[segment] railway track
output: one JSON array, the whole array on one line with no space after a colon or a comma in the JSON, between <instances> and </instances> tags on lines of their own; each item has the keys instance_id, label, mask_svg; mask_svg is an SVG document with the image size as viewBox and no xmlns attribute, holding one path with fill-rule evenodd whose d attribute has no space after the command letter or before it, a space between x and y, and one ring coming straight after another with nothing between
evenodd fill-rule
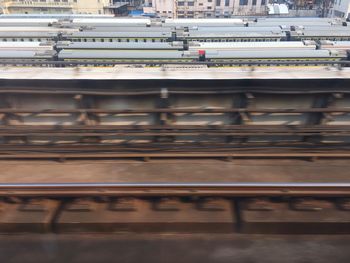
<instances>
[{"instance_id":1,"label":"railway track","mask_svg":"<svg viewBox=\"0 0 350 263\"><path fill-rule=\"evenodd\" d=\"M2 208L0 215L0 232L4 233L41 232L69 233L80 232L123 232L208 233L235 233L294 234L350 234L350 184L230 184L104 184L0 184L0 193L3 198L0 203Z\"/></svg>"},{"instance_id":2,"label":"railway track","mask_svg":"<svg viewBox=\"0 0 350 263\"><path fill-rule=\"evenodd\" d=\"M140 148L139 151L125 150L115 147L105 149L102 147L97 147L88 149L77 145L75 147L67 148L46 146L48 147L26 147L2 148L0 152L0 159L55 159L61 161L68 159L140 159L145 161L149 161L155 159L177 159L186 158L219 159L224 159L228 161L238 158L266 158L289 159L293 158L314 160L318 158L329 158L336 159L350 157L348 150L334 149L325 148L323 149L305 150L304 148L298 149L282 148L275 150L261 148L257 150L249 150L244 148L240 148L236 150L221 150L214 148L208 149L199 147L194 152L189 149L185 152L184 150L170 151L153 148L150 150Z\"/></svg>"},{"instance_id":3,"label":"railway track","mask_svg":"<svg viewBox=\"0 0 350 263\"><path fill-rule=\"evenodd\" d=\"M347 80L284 80L218 80L214 81L188 80L116 80L112 81L96 80L57 80L16 80L1 80L0 119L0 158L60 158L173 158L190 157L213 158L285 157L306 158L348 158L350 100L347 84Z\"/></svg>"},{"instance_id":4,"label":"railway track","mask_svg":"<svg viewBox=\"0 0 350 263\"><path fill-rule=\"evenodd\" d=\"M266 79L194 80L168 79L88 80L1 79L0 84L0 159L15 159L20 167L0 183L0 232L51 232L55 233L78 232L202 232L247 233L350 234L350 186L343 166L333 169L327 168L327 175L309 182L290 180L290 168L280 165L286 160L305 158L312 160L325 159L332 164L343 158L349 158L350 124L350 98L347 79ZM31 171L20 165L24 158L34 167L38 162L53 158L63 164L69 159L84 159L96 165L96 159L104 160L129 159L142 159L144 163L152 163L153 159L171 159L179 162L164 168L159 165L138 168L139 164L109 166L88 175L98 181L84 183L81 173L77 182L55 178L66 172L71 180L73 172L84 173L80 166L64 168L49 164L45 171L40 167ZM229 164L222 172L237 179L239 167L229 165L238 158L258 163L258 159L275 158L277 170L271 177L252 180L225 180L216 184L221 165ZM178 160L221 159L227 161L199 169L194 162L187 166ZM196 175L213 178L212 182L190 183L189 179ZM159 180L146 183L136 183L143 174L152 174ZM118 169L117 177L105 182L97 177L113 172ZM325 180L336 170L342 173L339 180ZM123 183L116 178L121 175L135 178ZM287 181L279 180L280 171L285 171ZM303 176L317 168L303 168ZM182 175L188 176L187 182L176 181ZM163 175L172 180L162 184ZM40 174L34 183L28 183L28 178L33 180ZM4 175L9 168L3 163ZM43 178L50 182L44 183Z\"/></svg>"}]
</instances>

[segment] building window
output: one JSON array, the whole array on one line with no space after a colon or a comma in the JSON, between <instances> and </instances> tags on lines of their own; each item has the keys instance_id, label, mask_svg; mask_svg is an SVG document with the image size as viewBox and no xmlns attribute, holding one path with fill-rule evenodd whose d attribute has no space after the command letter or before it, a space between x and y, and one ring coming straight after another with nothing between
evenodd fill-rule
<instances>
[{"instance_id":1,"label":"building window","mask_svg":"<svg viewBox=\"0 0 350 263\"><path fill-rule=\"evenodd\" d=\"M185 4L185 2L178 2L178 6L184 6Z\"/></svg>"},{"instance_id":2,"label":"building window","mask_svg":"<svg viewBox=\"0 0 350 263\"><path fill-rule=\"evenodd\" d=\"M243 6L248 5L248 0L240 0L239 5Z\"/></svg>"},{"instance_id":3,"label":"building window","mask_svg":"<svg viewBox=\"0 0 350 263\"><path fill-rule=\"evenodd\" d=\"M225 0L225 6L229 6L230 5L230 0ZM255 1L257 1L255 0ZM254 1L254 0L253 0Z\"/></svg>"},{"instance_id":4,"label":"building window","mask_svg":"<svg viewBox=\"0 0 350 263\"><path fill-rule=\"evenodd\" d=\"M216 0L216 6L220 6L221 4L221 0Z\"/></svg>"},{"instance_id":5,"label":"building window","mask_svg":"<svg viewBox=\"0 0 350 263\"><path fill-rule=\"evenodd\" d=\"M194 6L194 2L188 2L187 5L190 6Z\"/></svg>"},{"instance_id":6,"label":"building window","mask_svg":"<svg viewBox=\"0 0 350 263\"><path fill-rule=\"evenodd\" d=\"M252 3L253 7L254 6L257 4L257 0L253 0Z\"/></svg>"}]
</instances>

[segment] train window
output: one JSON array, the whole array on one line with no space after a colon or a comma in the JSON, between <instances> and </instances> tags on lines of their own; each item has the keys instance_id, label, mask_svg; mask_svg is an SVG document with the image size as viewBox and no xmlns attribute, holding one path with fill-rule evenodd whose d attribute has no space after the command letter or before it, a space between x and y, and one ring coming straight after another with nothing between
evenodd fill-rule
<instances>
[{"instance_id":1,"label":"train window","mask_svg":"<svg viewBox=\"0 0 350 263\"><path fill-rule=\"evenodd\" d=\"M106 40L102 39L101 38L101 42L104 42Z\"/></svg>"},{"instance_id":2,"label":"train window","mask_svg":"<svg viewBox=\"0 0 350 263\"><path fill-rule=\"evenodd\" d=\"M93 37L92 42L96 42L96 38L95 40Z\"/></svg>"},{"instance_id":3,"label":"train window","mask_svg":"<svg viewBox=\"0 0 350 263\"><path fill-rule=\"evenodd\" d=\"M17 40L14 38L11 40L14 42Z\"/></svg>"},{"instance_id":4,"label":"train window","mask_svg":"<svg viewBox=\"0 0 350 263\"><path fill-rule=\"evenodd\" d=\"M135 39L135 42L138 42L138 39Z\"/></svg>"},{"instance_id":5,"label":"train window","mask_svg":"<svg viewBox=\"0 0 350 263\"><path fill-rule=\"evenodd\" d=\"M155 42L155 39L152 39L152 42Z\"/></svg>"},{"instance_id":6,"label":"train window","mask_svg":"<svg viewBox=\"0 0 350 263\"><path fill-rule=\"evenodd\" d=\"M160 42L163 42L165 40L161 39L160 38Z\"/></svg>"},{"instance_id":7,"label":"train window","mask_svg":"<svg viewBox=\"0 0 350 263\"><path fill-rule=\"evenodd\" d=\"M5 42L7 42L7 39L5 38L2 40Z\"/></svg>"},{"instance_id":8,"label":"train window","mask_svg":"<svg viewBox=\"0 0 350 263\"><path fill-rule=\"evenodd\" d=\"M126 42L130 42L130 39L126 39Z\"/></svg>"},{"instance_id":9,"label":"train window","mask_svg":"<svg viewBox=\"0 0 350 263\"><path fill-rule=\"evenodd\" d=\"M109 39L109 42L113 42L113 39Z\"/></svg>"},{"instance_id":10,"label":"train window","mask_svg":"<svg viewBox=\"0 0 350 263\"><path fill-rule=\"evenodd\" d=\"M143 39L143 42L147 42L147 39Z\"/></svg>"},{"instance_id":11,"label":"train window","mask_svg":"<svg viewBox=\"0 0 350 263\"><path fill-rule=\"evenodd\" d=\"M86 38L82 39L85 41L83 42L87 42L87 39Z\"/></svg>"},{"instance_id":12,"label":"train window","mask_svg":"<svg viewBox=\"0 0 350 263\"><path fill-rule=\"evenodd\" d=\"M24 39L23 38L19 39L22 41L20 42L24 42Z\"/></svg>"},{"instance_id":13,"label":"train window","mask_svg":"<svg viewBox=\"0 0 350 263\"><path fill-rule=\"evenodd\" d=\"M33 42L33 39L31 38L28 40L31 42Z\"/></svg>"}]
</instances>

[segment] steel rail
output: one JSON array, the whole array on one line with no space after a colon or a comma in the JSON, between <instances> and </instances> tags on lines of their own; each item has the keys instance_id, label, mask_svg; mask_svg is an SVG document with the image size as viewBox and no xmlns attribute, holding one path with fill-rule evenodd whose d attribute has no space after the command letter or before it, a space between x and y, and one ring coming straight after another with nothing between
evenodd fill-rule
<instances>
[{"instance_id":1,"label":"steel rail","mask_svg":"<svg viewBox=\"0 0 350 263\"><path fill-rule=\"evenodd\" d=\"M0 94L29 94L34 95L38 94L55 95L70 95L103 96L144 96L161 95L161 88L157 87L149 90L129 89L122 91L114 91L111 89L96 88L84 89L78 89L71 87L54 86L50 88L41 88L30 86L18 88L12 87L10 88L5 85L0 88ZM223 89L218 88L214 90L187 90L183 89L183 90L168 88L168 94L183 95L222 95L244 93L244 94L249 93L276 94L303 94L337 94L335 93L349 94L350 90L345 86L342 88L336 87L330 91L329 88L313 88L307 87L307 89L295 87L292 89L277 87L273 88L266 86L259 87L255 86L251 87L240 88L234 87L228 88L223 87ZM17 80L20 81L26 81L26 84L20 84L23 85L27 84L28 80ZM209 79L205 82L211 81ZM50 82L52 80L46 80Z\"/></svg>"},{"instance_id":2,"label":"steel rail","mask_svg":"<svg viewBox=\"0 0 350 263\"><path fill-rule=\"evenodd\" d=\"M350 183L345 182L339 183L260 183L235 183L229 182L227 183L50 183L28 184L24 183L12 184L8 183L4 184L0 184L0 196L33 196L44 197L67 196L162 196L261 196L311 196L315 197L328 196L350 196Z\"/></svg>"},{"instance_id":3,"label":"steel rail","mask_svg":"<svg viewBox=\"0 0 350 263\"><path fill-rule=\"evenodd\" d=\"M80 113L110 114L133 114L156 113L288 113L350 113L350 108L336 108L330 107L328 108L271 108L214 108L192 109L170 108L146 109L124 109L120 110L116 109L94 109L90 108L84 109L46 109L38 110L28 109L4 108L0 108L0 114L12 113L13 114L29 113L32 114L49 114Z\"/></svg>"},{"instance_id":4,"label":"steel rail","mask_svg":"<svg viewBox=\"0 0 350 263\"><path fill-rule=\"evenodd\" d=\"M160 142L144 143L127 143L123 142L119 143L107 143L99 141L91 142L76 142L57 144L49 143L45 144L25 143L16 144L12 143L0 143L0 153L13 152L20 152L24 153L29 152L37 153L44 152L71 153L77 152L92 153L108 153L112 152L127 153L158 153L167 152L171 153L192 152L219 152L228 153L247 152L264 153L273 151L276 152L308 152L319 153L326 152L330 153L335 152L341 153L350 150L349 143L338 142L334 143L310 142L289 142L285 143L277 142L254 143L254 142L247 143L235 142L227 143L223 142L219 143L202 142L198 143L194 142Z\"/></svg>"},{"instance_id":5,"label":"steel rail","mask_svg":"<svg viewBox=\"0 0 350 263\"><path fill-rule=\"evenodd\" d=\"M40 132L13 132L15 133L1 132L0 130L0 136L11 137L22 137L26 136L47 137L47 136L62 137L78 136L79 137L89 137L100 136L104 137L127 136L147 137L160 136L224 136L285 136L289 135L304 136L349 136L350 132L348 131L336 130L338 131L316 131L312 132L290 131L285 132L279 131L263 132L259 131L253 132L247 132L243 131L239 132L231 131L217 131L219 132L213 131L202 131L192 131L164 132L160 131L154 132L131 132L133 131L123 132L114 131L106 132L48 132L50 133L44 131Z\"/></svg>"},{"instance_id":6,"label":"steel rail","mask_svg":"<svg viewBox=\"0 0 350 263\"><path fill-rule=\"evenodd\" d=\"M289 135L310 136L317 135L340 136L350 136L350 125L346 125L339 127L333 127L333 125L326 126L304 127L293 126L271 127L266 127L259 125L250 125L253 127L240 127L239 125L231 127L224 126L210 127L199 127L195 128L179 126L166 126L157 128L153 127L145 127L141 125L138 127L132 126L127 128L116 125L111 127L105 127L102 125L89 126L73 127L52 126L44 127L34 127L34 125L21 126L13 125L12 126L0 127L0 136L12 137L21 136L39 136L43 137L52 136L63 137L76 136L80 137L103 136L133 136L138 137L161 136L258 136L284 136Z\"/></svg>"},{"instance_id":7,"label":"steel rail","mask_svg":"<svg viewBox=\"0 0 350 263\"><path fill-rule=\"evenodd\" d=\"M147 158L148 161L151 158L159 159L172 158L230 158L228 159L235 158L350 158L350 151L338 151L334 152L326 151L313 151L307 150L299 152L278 151L274 152L234 152L236 151L228 152L214 152L212 151L206 152L205 149L199 152L192 152L188 151L184 152L167 152L157 151L156 153L148 152L100 152L86 153L82 150L78 150L75 152L57 152L50 150L50 146L46 151L31 151L27 150L11 151L7 150L7 151L0 152L0 159L56 159L60 160L69 159L94 159L119 158L123 159L134 158Z\"/></svg>"},{"instance_id":8,"label":"steel rail","mask_svg":"<svg viewBox=\"0 0 350 263\"><path fill-rule=\"evenodd\" d=\"M170 131L186 131L190 132L197 131L203 131L210 132L215 131L219 132L238 131L252 132L258 130L262 131L275 132L287 131L298 132L340 131L350 131L350 125L326 125L322 124L308 125L264 125L234 124L229 124L219 125L215 124L203 125L162 125L107 125L103 124L91 125L33 125L19 124L17 125L0 125L0 132L21 132L25 131L42 132L59 132L57 131L66 132L81 132L85 131L92 132L121 132L125 131L129 132L150 131L156 132L157 131L163 132Z\"/></svg>"}]
</instances>

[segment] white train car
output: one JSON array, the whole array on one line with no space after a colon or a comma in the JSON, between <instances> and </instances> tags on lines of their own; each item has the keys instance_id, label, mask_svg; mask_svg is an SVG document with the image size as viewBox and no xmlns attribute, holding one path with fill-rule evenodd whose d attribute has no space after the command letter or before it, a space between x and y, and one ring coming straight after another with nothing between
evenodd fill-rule
<instances>
[{"instance_id":1,"label":"white train car","mask_svg":"<svg viewBox=\"0 0 350 263\"><path fill-rule=\"evenodd\" d=\"M320 41L320 48L323 49L340 50L350 50L350 41Z\"/></svg>"},{"instance_id":2,"label":"white train car","mask_svg":"<svg viewBox=\"0 0 350 263\"><path fill-rule=\"evenodd\" d=\"M86 18L76 18L72 20L72 25L76 27L145 27L150 25L152 21L148 18L138 18L134 19L126 18L109 18L111 19L106 18L100 19L96 18L92 19Z\"/></svg>"},{"instance_id":3,"label":"white train car","mask_svg":"<svg viewBox=\"0 0 350 263\"><path fill-rule=\"evenodd\" d=\"M63 49L70 50L68 49L80 50L84 50L88 49L89 50L181 50L185 47L182 42L76 42L64 41L60 41L55 45L59 49Z\"/></svg>"},{"instance_id":4,"label":"white train car","mask_svg":"<svg viewBox=\"0 0 350 263\"><path fill-rule=\"evenodd\" d=\"M49 51L54 50L54 43L52 42L0 42L0 51Z\"/></svg>"},{"instance_id":5,"label":"white train car","mask_svg":"<svg viewBox=\"0 0 350 263\"><path fill-rule=\"evenodd\" d=\"M276 50L315 50L317 46L315 41L284 41L286 42L278 41L279 42L274 41L268 42L189 42L189 50L230 50L235 51L264 50L269 50L267 51Z\"/></svg>"}]
</instances>

